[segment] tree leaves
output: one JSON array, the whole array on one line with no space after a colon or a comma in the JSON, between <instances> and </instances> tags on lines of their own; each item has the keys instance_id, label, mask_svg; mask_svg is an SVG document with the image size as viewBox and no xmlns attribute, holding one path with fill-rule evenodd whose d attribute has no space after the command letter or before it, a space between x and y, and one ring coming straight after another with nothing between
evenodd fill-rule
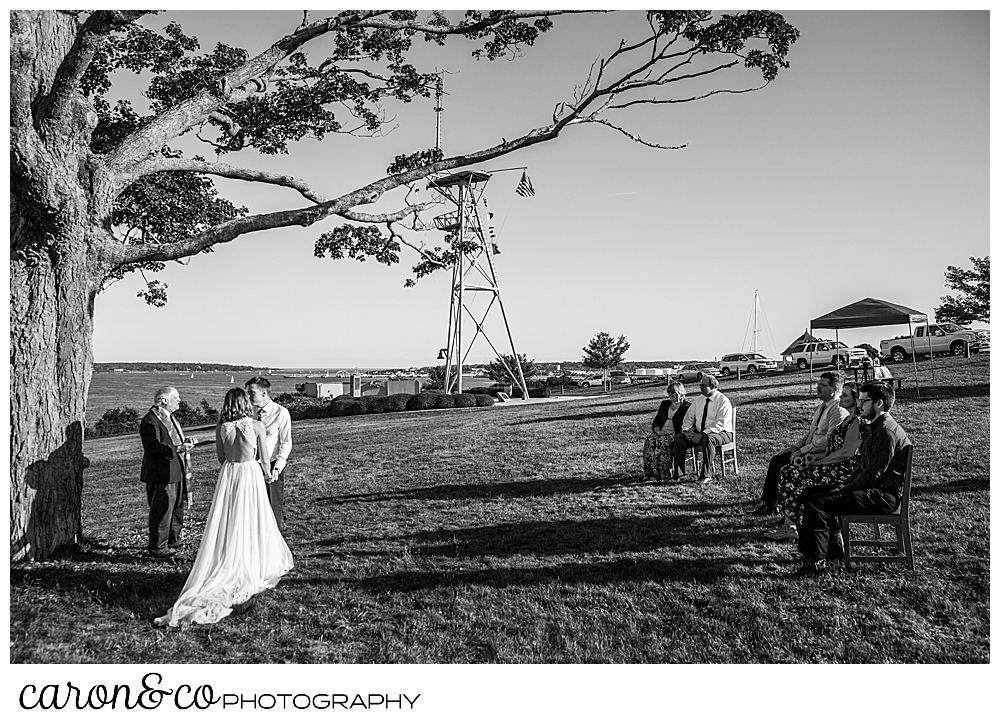
<instances>
[{"instance_id":1,"label":"tree leaves","mask_svg":"<svg viewBox=\"0 0 1000 724\"><path fill-rule=\"evenodd\" d=\"M974 268L968 270L953 266L949 266L945 274L947 287L959 292L958 296L947 295L942 297L942 304L935 309L935 317L937 322L948 322L963 325L976 321L990 323L990 259L988 255L981 258L970 257Z\"/></svg>"},{"instance_id":2,"label":"tree leaves","mask_svg":"<svg viewBox=\"0 0 1000 724\"><path fill-rule=\"evenodd\" d=\"M434 162L443 158L443 154L441 150L437 148L433 148L428 150L418 152L408 155L397 155L392 163L387 169L387 173L392 175L402 173Z\"/></svg>"},{"instance_id":3,"label":"tree leaves","mask_svg":"<svg viewBox=\"0 0 1000 724\"><path fill-rule=\"evenodd\" d=\"M347 257L363 262L369 255L380 263L388 265L398 263L400 247L399 243L381 233L378 228L371 226L360 226L352 224L343 224L332 231L323 234L316 242L314 248L314 255L322 259L327 255L334 259L341 259Z\"/></svg>"},{"instance_id":4,"label":"tree leaves","mask_svg":"<svg viewBox=\"0 0 1000 724\"><path fill-rule=\"evenodd\" d=\"M514 354L501 354L483 368L488 378L499 384L520 386L520 381L515 377L517 370L517 362L520 361L521 369L525 379L539 374L540 369L533 359L529 360L525 354L518 354L515 359Z\"/></svg>"},{"instance_id":5,"label":"tree leaves","mask_svg":"<svg viewBox=\"0 0 1000 724\"><path fill-rule=\"evenodd\" d=\"M179 241L204 231L218 224L247 214L248 210L245 206L237 207L219 195L212 180L202 175L189 172L157 173L142 177L124 190L114 205L111 221L114 226L124 229L125 244L163 244ZM102 289L133 271L161 272L165 265L158 262L120 265L106 274L101 284ZM156 280L146 280L146 289L136 294L150 305L161 307L166 303L166 285Z\"/></svg>"},{"instance_id":6,"label":"tree leaves","mask_svg":"<svg viewBox=\"0 0 1000 724\"><path fill-rule=\"evenodd\" d=\"M799 31L789 24L780 14L769 11L749 11L735 15L723 14L718 20L711 22L711 13L707 11L653 11L649 13L651 22L658 25L669 33L682 32L685 38L695 44L697 53L704 55L716 53L740 54L745 51L744 63L747 68L760 68L765 81L773 81L780 68L789 68L786 58L791 46L799 38ZM766 43L766 49L753 47L746 51L748 43L759 39Z\"/></svg>"},{"instance_id":7,"label":"tree leaves","mask_svg":"<svg viewBox=\"0 0 1000 724\"><path fill-rule=\"evenodd\" d=\"M602 331L589 341L586 347L582 349L583 353L582 364L587 368L607 370L618 366L624 360L625 354L631 345L623 334L616 340L608 333Z\"/></svg>"}]
</instances>

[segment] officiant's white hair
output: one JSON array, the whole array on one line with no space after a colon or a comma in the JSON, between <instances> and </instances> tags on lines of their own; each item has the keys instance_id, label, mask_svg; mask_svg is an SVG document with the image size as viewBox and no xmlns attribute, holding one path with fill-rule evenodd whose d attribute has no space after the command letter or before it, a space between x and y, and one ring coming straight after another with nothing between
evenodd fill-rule
<instances>
[{"instance_id":1,"label":"officiant's white hair","mask_svg":"<svg viewBox=\"0 0 1000 724\"><path fill-rule=\"evenodd\" d=\"M161 400L166 398L173 392L177 392L176 388L169 386L163 386L165 387L158 388L154 395L153 404L159 404Z\"/></svg>"}]
</instances>

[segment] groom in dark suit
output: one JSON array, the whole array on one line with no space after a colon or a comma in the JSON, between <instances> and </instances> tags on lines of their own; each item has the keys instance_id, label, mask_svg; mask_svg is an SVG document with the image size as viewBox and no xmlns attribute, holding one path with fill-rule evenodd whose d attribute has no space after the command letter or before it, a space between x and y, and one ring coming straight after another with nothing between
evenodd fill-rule
<instances>
[{"instance_id":1,"label":"groom in dark suit","mask_svg":"<svg viewBox=\"0 0 1000 724\"><path fill-rule=\"evenodd\" d=\"M139 480L146 484L147 499L149 506L149 528L148 551L150 555L159 558L168 558L174 555L172 548L179 544L186 504L185 463L186 453L194 444L184 442L183 430L172 414L180 407L180 394L174 387L162 387L155 392L153 406L140 422L139 432L144 452Z\"/></svg>"}]
</instances>

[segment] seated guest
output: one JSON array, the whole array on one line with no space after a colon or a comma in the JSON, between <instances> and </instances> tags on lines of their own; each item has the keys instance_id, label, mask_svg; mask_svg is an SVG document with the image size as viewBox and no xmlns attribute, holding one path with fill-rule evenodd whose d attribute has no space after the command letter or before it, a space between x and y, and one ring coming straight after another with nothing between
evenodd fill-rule
<instances>
[{"instance_id":1,"label":"seated guest","mask_svg":"<svg viewBox=\"0 0 1000 724\"><path fill-rule=\"evenodd\" d=\"M848 381L843 387L839 405L850 414L829 435L825 454L807 453L799 465L791 463L780 469L776 505L777 509L784 516L779 530L765 534L765 538L772 540L797 540L797 529L801 522L801 493L806 487L823 486L832 489L852 478L858 472L860 465L859 453L861 444L862 426L867 426L867 422L858 417L857 400L857 384Z\"/></svg>"},{"instance_id":2,"label":"seated guest","mask_svg":"<svg viewBox=\"0 0 1000 724\"><path fill-rule=\"evenodd\" d=\"M691 403L686 400L686 392L682 382L674 381L667 385L667 398L661 402L657 413L652 422L652 431L645 441L643 451L644 479L649 480L655 478L658 482L665 477L674 481L680 477L673 459L674 437L681 432L684 417Z\"/></svg>"},{"instance_id":3,"label":"seated guest","mask_svg":"<svg viewBox=\"0 0 1000 724\"><path fill-rule=\"evenodd\" d=\"M793 577L815 576L825 570L827 560L843 559L843 542L840 536L840 516L848 514L889 514L898 507L905 475L905 448L912 445L905 431L889 413L894 403L895 395L892 387L880 382L863 384L859 390L858 405L861 418L869 421L869 431L861 445L861 466L859 472L844 484L832 490L808 488L802 494L802 521L799 532L798 549L802 558L800 567L792 573Z\"/></svg>"},{"instance_id":4,"label":"seated guest","mask_svg":"<svg viewBox=\"0 0 1000 724\"><path fill-rule=\"evenodd\" d=\"M699 384L703 396L694 400L685 415L682 425L682 433L674 436L674 464L679 470L680 475L685 475L685 459L687 449L694 448L701 453L703 462L698 482L703 483L711 480L715 472L714 465L715 453L718 446L733 442L733 409L730 400L718 390L718 382L713 375L704 375Z\"/></svg>"},{"instance_id":5,"label":"seated guest","mask_svg":"<svg viewBox=\"0 0 1000 724\"><path fill-rule=\"evenodd\" d=\"M806 454L822 453L826 450L829 433L848 417L848 412L839 403L845 376L838 370L822 372L817 383L817 397L822 401L813 415L809 426L803 435L790 445L771 458L762 491L760 507L753 511L753 515L772 515L777 512L776 505L779 476L781 469L790 463L799 465Z\"/></svg>"}]
</instances>

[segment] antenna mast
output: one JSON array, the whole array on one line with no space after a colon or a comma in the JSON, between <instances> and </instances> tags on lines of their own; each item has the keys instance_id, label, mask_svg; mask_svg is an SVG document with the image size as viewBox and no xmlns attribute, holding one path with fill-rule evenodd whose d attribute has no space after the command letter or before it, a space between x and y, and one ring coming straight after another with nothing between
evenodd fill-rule
<instances>
[{"instance_id":1,"label":"antenna mast","mask_svg":"<svg viewBox=\"0 0 1000 724\"><path fill-rule=\"evenodd\" d=\"M443 97L443 72L438 71L435 92L436 104L434 110L436 119L435 126L435 148L441 151L441 115L443 111L443 107L442 103Z\"/></svg>"}]
</instances>

